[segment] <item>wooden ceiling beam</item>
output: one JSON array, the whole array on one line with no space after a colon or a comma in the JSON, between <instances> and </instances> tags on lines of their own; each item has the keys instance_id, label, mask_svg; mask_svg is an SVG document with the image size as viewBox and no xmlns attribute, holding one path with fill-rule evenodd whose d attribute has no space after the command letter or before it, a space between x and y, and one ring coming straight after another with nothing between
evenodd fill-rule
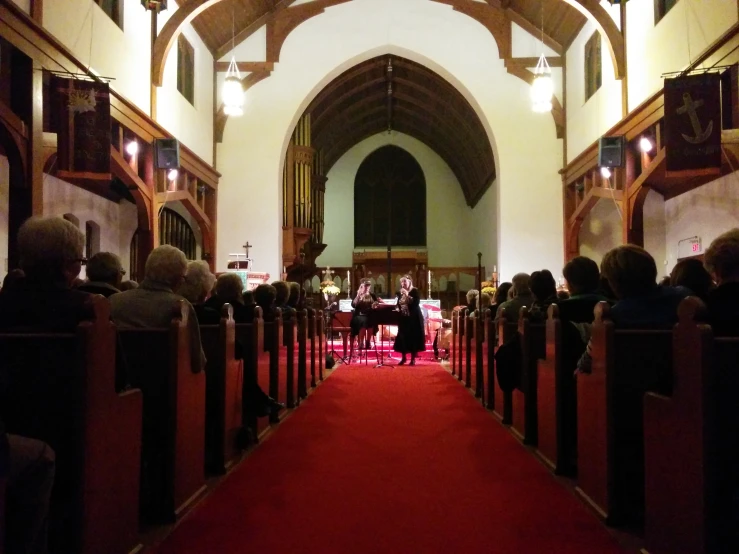
<instances>
[{"instance_id":1,"label":"wooden ceiling beam","mask_svg":"<svg viewBox=\"0 0 739 554\"><path fill-rule=\"evenodd\" d=\"M217 61L227 55L234 48L242 43L263 26L265 26L274 13L290 7L296 0L277 0L272 9L258 18L235 35L234 39L223 44L216 49L214 57Z\"/></svg>"},{"instance_id":2,"label":"wooden ceiling beam","mask_svg":"<svg viewBox=\"0 0 739 554\"><path fill-rule=\"evenodd\" d=\"M237 62L236 64L239 71L244 73L248 73L265 71L270 72L274 70L274 63L270 62ZM215 62L215 72L225 72L229 69L230 62Z\"/></svg>"}]
</instances>

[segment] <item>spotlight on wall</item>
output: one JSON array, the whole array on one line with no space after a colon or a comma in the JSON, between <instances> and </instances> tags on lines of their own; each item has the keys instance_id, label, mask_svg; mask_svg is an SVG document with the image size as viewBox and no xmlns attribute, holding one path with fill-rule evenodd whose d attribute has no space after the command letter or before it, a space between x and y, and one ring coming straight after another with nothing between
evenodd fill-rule
<instances>
[{"instance_id":1,"label":"spotlight on wall","mask_svg":"<svg viewBox=\"0 0 739 554\"><path fill-rule=\"evenodd\" d=\"M608 179L612 176L612 173L609 167L601 167L600 171L603 178Z\"/></svg>"},{"instance_id":2,"label":"spotlight on wall","mask_svg":"<svg viewBox=\"0 0 739 554\"><path fill-rule=\"evenodd\" d=\"M139 148L138 142L136 140L132 140L126 145L125 149L127 153L131 156L136 156L138 152Z\"/></svg>"},{"instance_id":3,"label":"spotlight on wall","mask_svg":"<svg viewBox=\"0 0 739 554\"><path fill-rule=\"evenodd\" d=\"M644 136L640 138L639 145L641 152L646 153L650 152L653 148L653 144L649 137Z\"/></svg>"},{"instance_id":4,"label":"spotlight on wall","mask_svg":"<svg viewBox=\"0 0 739 554\"><path fill-rule=\"evenodd\" d=\"M176 169L171 169L168 173L168 179L171 181L175 181L178 177L178 170Z\"/></svg>"}]
</instances>

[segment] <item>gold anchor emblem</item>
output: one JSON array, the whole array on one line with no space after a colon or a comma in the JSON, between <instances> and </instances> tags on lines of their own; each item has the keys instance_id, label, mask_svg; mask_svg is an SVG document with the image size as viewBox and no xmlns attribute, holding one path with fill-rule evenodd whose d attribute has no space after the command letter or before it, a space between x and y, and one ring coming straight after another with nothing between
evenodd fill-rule
<instances>
[{"instance_id":1,"label":"gold anchor emblem","mask_svg":"<svg viewBox=\"0 0 739 554\"><path fill-rule=\"evenodd\" d=\"M689 117L695 136L690 136L683 133L682 136L686 141L692 144L699 144L708 140L713 130L713 120L709 121L707 128L703 132L697 113L697 108L703 106L704 100L693 101L690 93L683 93L683 106L677 109L677 114L680 115L687 113Z\"/></svg>"}]
</instances>

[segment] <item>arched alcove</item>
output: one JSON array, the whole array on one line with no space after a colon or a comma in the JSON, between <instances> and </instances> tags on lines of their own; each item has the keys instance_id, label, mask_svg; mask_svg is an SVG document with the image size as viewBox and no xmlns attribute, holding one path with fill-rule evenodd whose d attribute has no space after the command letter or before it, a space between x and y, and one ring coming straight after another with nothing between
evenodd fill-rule
<instances>
[{"instance_id":1,"label":"arched alcove","mask_svg":"<svg viewBox=\"0 0 739 554\"><path fill-rule=\"evenodd\" d=\"M363 161L356 174L354 186L354 241L355 247L387 246L389 235L391 246L426 246L426 186L424 174L419 164L412 155L403 149L393 145L387 145L376 150Z\"/></svg>"},{"instance_id":2,"label":"arched alcove","mask_svg":"<svg viewBox=\"0 0 739 554\"><path fill-rule=\"evenodd\" d=\"M159 218L160 244L168 244L176 247L183 251L188 259L192 260L197 259L197 241L193 229L186 219L175 210L165 207L161 211Z\"/></svg>"}]
</instances>

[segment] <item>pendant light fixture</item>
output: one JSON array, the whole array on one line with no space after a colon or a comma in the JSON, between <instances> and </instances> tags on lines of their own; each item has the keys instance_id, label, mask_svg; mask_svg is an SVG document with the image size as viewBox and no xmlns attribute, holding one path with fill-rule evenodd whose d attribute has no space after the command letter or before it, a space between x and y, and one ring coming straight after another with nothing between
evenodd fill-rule
<instances>
[{"instance_id":1,"label":"pendant light fixture","mask_svg":"<svg viewBox=\"0 0 739 554\"><path fill-rule=\"evenodd\" d=\"M235 41L234 16L232 11L232 55L230 63L228 67L222 90L222 98L224 106L224 114L231 116L239 116L243 115L244 96L244 90L239 69L235 59L235 55L234 51L235 45Z\"/></svg>"},{"instance_id":2,"label":"pendant light fixture","mask_svg":"<svg viewBox=\"0 0 739 554\"><path fill-rule=\"evenodd\" d=\"M532 108L534 112L541 113L550 112L552 109L552 97L554 93L554 84L552 79L551 70L544 53L544 29L543 2L542 0L541 11L541 43L542 53L539 58L537 65L534 71L534 80L532 84L531 91Z\"/></svg>"}]
</instances>

